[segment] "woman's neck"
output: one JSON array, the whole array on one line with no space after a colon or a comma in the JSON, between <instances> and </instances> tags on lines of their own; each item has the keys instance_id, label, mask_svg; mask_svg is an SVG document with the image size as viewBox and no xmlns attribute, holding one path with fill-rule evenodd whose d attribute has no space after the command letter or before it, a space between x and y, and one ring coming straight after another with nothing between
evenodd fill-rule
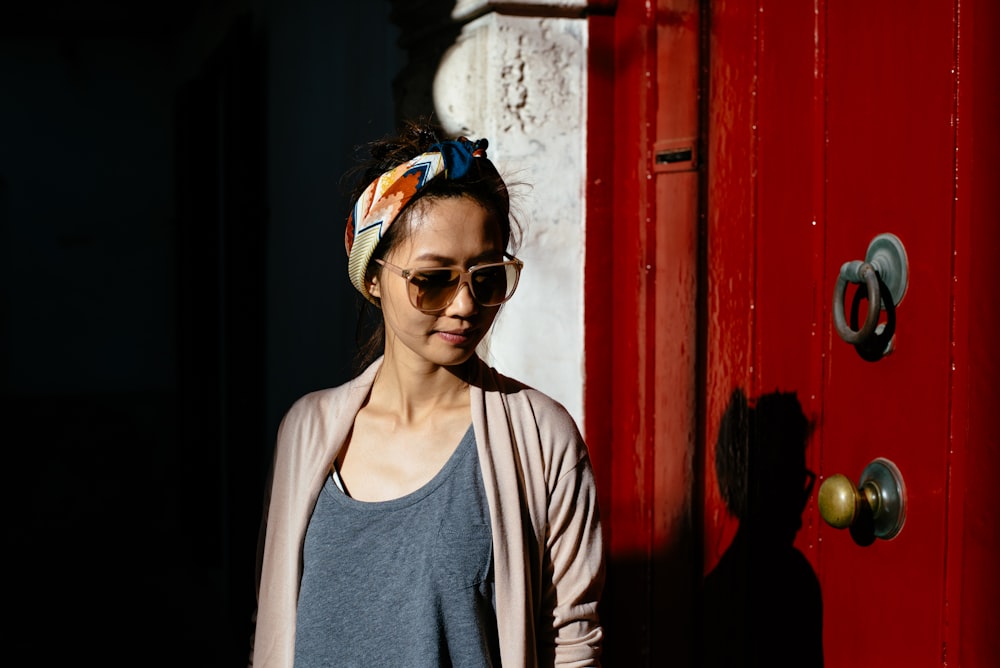
<instances>
[{"instance_id":1,"label":"woman's neck","mask_svg":"<svg viewBox=\"0 0 1000 668\"><path fill-rule=\"evenodd\" d=\"M397 356L386 356L376 375L367 406L381 413L394 414L404 424L420 423L436 415L441 415L457 409L467 409L469 402L469 393L468 371L475 363L474 358L456 367L448 367L430 364L423 360L417 361L401 359Z\"/></svg>"}]
</instances>

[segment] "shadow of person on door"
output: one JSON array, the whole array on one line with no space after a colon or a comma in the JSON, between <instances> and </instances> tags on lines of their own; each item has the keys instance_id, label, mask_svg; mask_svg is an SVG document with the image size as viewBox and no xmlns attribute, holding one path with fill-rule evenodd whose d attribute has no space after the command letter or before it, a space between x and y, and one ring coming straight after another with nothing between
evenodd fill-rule
<instances>
[{"instance_id":1,"label":"shadow of person on door","mask_svg":"<svg viewBox=\"0 0 1000 668\"><path fill-rule=\"evenodd\" d=\"M814 668L823 666L822 637L822 603L818 578L806 558L793 544L802 522L802 515L816 477L805 465L805 450L812 426L803 412L795 394L778 392L762 395L751 405L741 388L734 391L721 421L715 453L715 469L720 492L729 513L740 522L734 538L714 569L704 578L702 603L703 655L705 668L779 667Z\"/></svg>"}]
</instances>

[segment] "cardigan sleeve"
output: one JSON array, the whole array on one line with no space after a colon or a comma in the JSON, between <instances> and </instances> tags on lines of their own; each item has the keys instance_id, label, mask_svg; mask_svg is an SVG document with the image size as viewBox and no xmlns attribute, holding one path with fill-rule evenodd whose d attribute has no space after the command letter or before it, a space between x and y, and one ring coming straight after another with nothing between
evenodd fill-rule
<instances>
[{"instance_id":1,"label":"cardigan sleeve","mask_svg":"<svg viewBox=\"0 0 1000 668\"><path fill-rule=\"evenodd\" d=\"M586 446L572 418L560 406L540 419L539 435L549 456L548 467L546 529L543 558L543 594L538 637L540 665L566 666L574 668L599 667L603 636L597 607L604 587L605 560L595 480Z\"/></svg>"}]
</instances>

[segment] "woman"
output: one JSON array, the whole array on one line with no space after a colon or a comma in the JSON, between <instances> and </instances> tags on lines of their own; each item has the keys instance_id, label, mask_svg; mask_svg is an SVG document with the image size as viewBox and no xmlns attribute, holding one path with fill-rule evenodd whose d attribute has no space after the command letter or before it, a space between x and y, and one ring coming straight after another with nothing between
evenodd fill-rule
<instances>
[{"instance_id":1,"label":"woman","mask_svg":"<svg viewBox=\"0 0 1000 668\"><path fill-rule=\"evenodd\" d=\"M554 400L491 369L475 354L504 302L514 294L522 264L507 251L514 241L507 188L486 154L487 141L440 140L440 129L412 124L397 138L375 143L347 225L346 242L351 282L380 312L384 323L375 336L382 351L356 378L339 387L308 394L293 405L280 425L262 534L255 638L251 666L599 666L603 632L596 611L605 573L594 479L585 445L571 416Z\"/></svg>"}]
</instances>

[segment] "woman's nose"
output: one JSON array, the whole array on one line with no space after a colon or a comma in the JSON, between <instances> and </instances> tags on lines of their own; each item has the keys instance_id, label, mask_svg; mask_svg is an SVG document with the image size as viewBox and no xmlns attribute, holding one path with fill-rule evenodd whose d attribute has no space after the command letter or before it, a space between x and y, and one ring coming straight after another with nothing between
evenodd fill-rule
<instances>
[{"instance_id":1,"label":"woman's nose","mask_svg":"<svg viewBox=\"0 0 1000 668\"><path fill-rule=\"evenodd\" d=\"M457 314L469 314L477 312L479 306L472 292L471 277L466 275L462 277L458 286L457 291L447 311Z\"/></svg>"}]
</instances>

